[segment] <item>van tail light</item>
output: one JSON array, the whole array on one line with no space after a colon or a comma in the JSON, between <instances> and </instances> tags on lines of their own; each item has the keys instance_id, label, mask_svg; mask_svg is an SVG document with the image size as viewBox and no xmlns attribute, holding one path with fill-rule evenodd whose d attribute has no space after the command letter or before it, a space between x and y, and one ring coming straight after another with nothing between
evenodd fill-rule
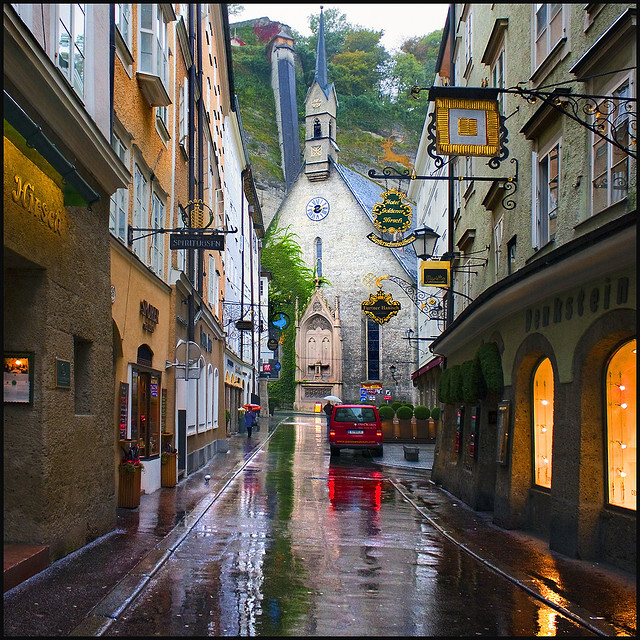
<instances>
[{"instance_id":1,"label":"van tail light","mask_svg":"<svg viewBox=\"0 0 640 640\"><path fill-rule=\"evenodd\" d=\"M382 431L377 431L376 434L377 437L382 437L383 434Z\"/></svg>"},{"instance_id":2,"label":"van tail light","mask_svg":"<svg viewBox=\"0 0 640 640\"><path fill-rule=\"evenodd\" d=\"M331 436L335 436L335 430L331 429L333 430L330 430L329 435Z\"/></svg>"}]
</instances>

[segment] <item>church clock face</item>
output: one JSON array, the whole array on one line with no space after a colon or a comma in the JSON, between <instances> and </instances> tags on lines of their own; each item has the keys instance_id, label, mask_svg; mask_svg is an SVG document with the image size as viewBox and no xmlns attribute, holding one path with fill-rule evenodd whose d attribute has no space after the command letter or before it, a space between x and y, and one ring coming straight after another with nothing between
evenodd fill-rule
<instances>
[{"instance_id":1,"label":"church clock face","mask_svg":"<svg viewBox=\"0 0 640 640\"><path fill-rule=\"evenodd\" d=\"M306 214L311 220L318 221L324 219L328 215L330 207L329 206L329 202L325 199L321 197L313 197L308 203L306 207Z\"/></svg>"}]
</instances>

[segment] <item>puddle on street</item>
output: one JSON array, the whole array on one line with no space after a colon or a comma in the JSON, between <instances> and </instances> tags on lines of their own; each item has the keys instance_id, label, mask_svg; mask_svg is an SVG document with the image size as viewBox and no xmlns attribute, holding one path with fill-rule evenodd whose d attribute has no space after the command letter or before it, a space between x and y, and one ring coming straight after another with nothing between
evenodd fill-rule
<instances>
[{"instance_id":1,"label":"puddle on street","mask_svg":"<svg viewBox=\"0 0 640 640\"><path fill-rule=\"evenodd\" d=\"M365 456L345 453L335 460L329 458L324 417L298 416L278 426L265 449L256 455L208 510L138 598L108 630L106 635L493 635L591 635L493 573L439 535L394 488L383 471Z\"/></svg>"}]
</instances>

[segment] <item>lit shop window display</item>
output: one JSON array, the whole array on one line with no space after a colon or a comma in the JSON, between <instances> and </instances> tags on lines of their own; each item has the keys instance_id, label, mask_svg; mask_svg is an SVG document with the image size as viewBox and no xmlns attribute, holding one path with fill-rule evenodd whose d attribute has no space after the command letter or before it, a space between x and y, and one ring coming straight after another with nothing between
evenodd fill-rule
<instances>
[{"instance_id":1,"label":"lit shop window display","mask_svg":"<svg viewBox=\"0 0 640 640\"><path fill-rule=\"evenodd\" d=\"M637 403L636 388L636 338L625 344L616 351L609 362L606 374L607 429L608 451L608 500L610 504L630 509L636 510L637 479L636 474L636 449L637 445L636 422Z\"/></svg>"},{"instance_id":2,"label":"lit shop window display","mask_svg":"<svg viewBox=\"0 0 640 640\"><path fill-rule=\"evenodd\" d=\"M547 488L551 488L554 405L554 390L553 371L550 360L546 358L538 366L534 374L533 387L533 399L534 443L533 449L534 461L535 484Z\"/></svg>"}]
</instances>

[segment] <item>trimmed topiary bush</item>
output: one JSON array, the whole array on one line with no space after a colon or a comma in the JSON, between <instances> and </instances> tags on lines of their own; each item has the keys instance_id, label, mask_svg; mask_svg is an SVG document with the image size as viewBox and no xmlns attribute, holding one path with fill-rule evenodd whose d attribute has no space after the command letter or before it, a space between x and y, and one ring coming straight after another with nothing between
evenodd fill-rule
<instances>
[{"instance_id":1,"label":"trimmed topiary bush","mask_svg":"<svg viewBox=\"0 0 640 640\"><path fill-rule=\"evenodd\" d=\"M483 377L479 359L477 357L472 360L464 362L462 366L462 380L463 400L467 403L475 403L486 396L487 387Z\"/></svg>"},{"instance_id":2,"label":"trimmed topiary bush","mask_svg":"<svg viewBox=\"0 0 640 640\"><path fill-rule=\"evenodd\" d=\"M387 405L381 405L379 408L379 413L381 420L392 420L395 415L395 412L391 406Z\"/></svg>"},{"instance_id":3,"label":"trimmed topiary bush","mask_svg":"<svg viewBox=\"0 0 640 640\"><path fill-rule=\"evenodd\" d=\"M404 403L397 401L395 401L391 403L391 407L397 412L397 409Z\"/></svg>"},{"instance_id":4,"label":"trimmed topiary bush","mask_svg":"<svg viewBox=\"0 0 640 640\"><path fill-rule=\"evenodd\" d=\"M464 402L463 393L463 374L461 365L456 365L451 368L449 387L449 393L450 403Z\"/></svg>"},{"instance_id":5,"label":"trimmed topiary bush","mask_svg":"<svg viewBox=\"0 0 640 640\"><path fill-rule=\"evenodd\" d=\"M404 402L403 405L406 406L410 407L413 411L414 408L414 405L412 403L408 402Z\"/></svg>"},{"instance_id":6,"label":"trimmed topiary bush","mask_svg":"<svg viewBox=\"0 0 640 640\"><path fill-rule=\"evenodd\" d=\"M406 405L402 405L397 409L396 414L399 420L410 420L414 414L413 408Z\"/></svg>"},{"instance_id":7,"label":"trimmed topiary bush","mask_svg":"<svg viewBox=\"0 0 640 640\"><path fill-rule=\"evenodd\" d=\"M417 420L427 420L430 415L429 409L425 406L421 405L417 405L414 409L414 415Z\"/></svg>"},{"instance_id":8,"label":"trimmed topiary bush","mask_svg":"<svg viewBox=\"0 0 640 640\"><path fill-rule=\"evenodd\" d=\"M486 386L489 391L498 392L502 390L504 382L500 351L494 342L481 345L476 352L476 357L479 361L482 373Z\"/></svg>"},{"instance_id":9,"label":"trimmed topiary bush","mask_svg":"<svg viewBox=\"0 0 640 640\"><path fill-rule=\"evenodd\" d=\"M450 395L450 389L451 369L446 369L441 372L439 380L438 391L438 401L445 404L451 404L452 402Z\"/></svg>"},{"instance_id":10,"label":"trimmed topiary bush","mask_svg":"<svg viewBox=\"0 0 640 640\"><path fill-rule=\"evenodd\" d=\"M435 407L430 410L430 412L431 418L436 421L440 418L441 410L439 407Z\"/></svg>"}]
</instances>

